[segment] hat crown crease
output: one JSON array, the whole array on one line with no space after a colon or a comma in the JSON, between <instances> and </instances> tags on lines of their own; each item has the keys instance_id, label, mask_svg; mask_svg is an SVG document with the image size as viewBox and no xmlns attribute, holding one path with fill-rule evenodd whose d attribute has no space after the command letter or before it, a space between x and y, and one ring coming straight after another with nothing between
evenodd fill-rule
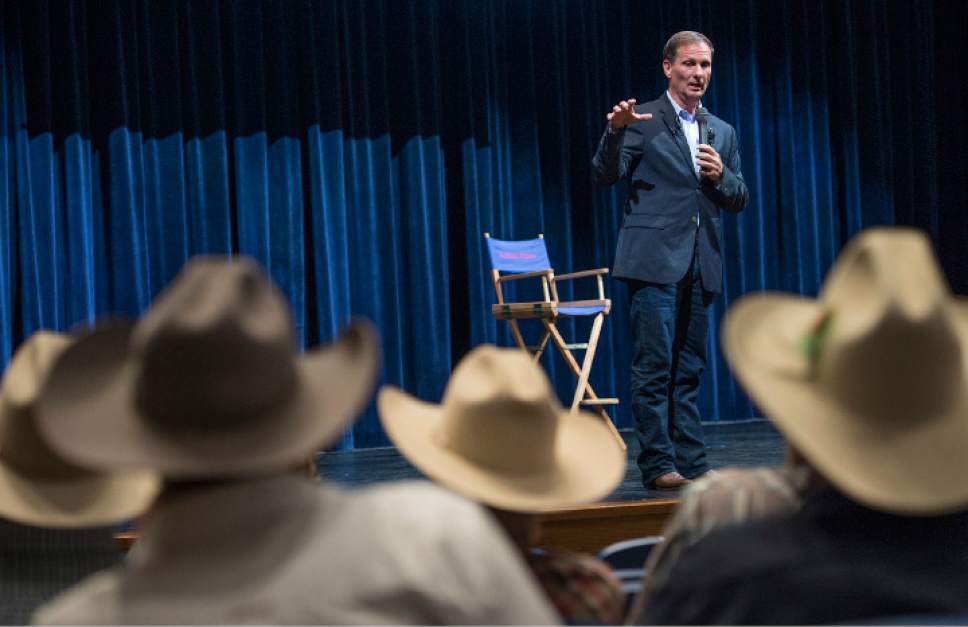
<instances>
[{"instance_id":1,"label":"hat crown crease","mask_svg":"<svg viewBox=\"0 0 968 627\"><path fill-rule=\"evenodd\" d=\"M823 290L822 299L826 308L833 312L830 336L816 363L817 382L843 405L883 423L900 425L941 415L961 393L966 377L959 349L960 338L949 307L950 293L934 262L931 250L924 238L905 235L862 238L846 253Z\"/></svg>"},{"instance_id":2,"label":"hat crown crease","mask_svg":"<svg viewBox=\"0 0 968 627\"><path fill-rule=\"evenodd\" d=\"M132 338L132 353L134 357L134 402L154 427L167 432L197 432L236 426L255 420L292 397L298 386L294 335L289 312L282 298L255 264L246 260L238 260L231 264L219 263L219 272L211 272L211 263L202 262L187 268L185 280L174 282L170 290L163 294L138 325Z\"/></svg>"},{"instance_id":3,"label":"hat crown crease","mask_svg":"<svg viewBox=\"0 0 968 627\"><path fill-rule=\"evenodd\" d=\"M465 458L487 468L519 474L534 474L547 471L555 466L555 448L559 415L562 410L555 401L547 381L524 354L507 353L502 356L497 348L479 350L458 367L449 383L442 403L444 411L440 434L445 446Z\"/></svg>"},{"instance_id":4,"label":"hat crown crease","mask_svg":"<svg viewBox=\"0 0 968 627\"><path fill-rule=\"evenodd\" d=\"M899 307L888 307L872 332L835 344L818 365L818 381L844 404L860 413L878 415L886 419L905 420L941 414L960 395L965 379L957 334L951 325L946 310L940 306L914 319Z\"/></svg>"}]
</instances>

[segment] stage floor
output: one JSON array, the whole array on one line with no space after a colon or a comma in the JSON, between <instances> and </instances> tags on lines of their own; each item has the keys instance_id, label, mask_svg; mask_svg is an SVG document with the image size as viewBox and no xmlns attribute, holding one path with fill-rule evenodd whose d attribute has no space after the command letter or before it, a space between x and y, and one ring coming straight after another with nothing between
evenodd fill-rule
<instances>
[{"instance_id":1,"label":"stage floor","mask_svg":"<svg viewBox=\"0 0 968 627\"><path fill-rule=\"evenodd\" d=\"M737 466L778 465L783 459L783 440L771 423L764 419L731 422L705 423L704 429L709 457L712 467ZM412 466L392 447L375 448L324 453L318 456L317 463L321 476L326 480L348 487L355 487L380 482L423 477L421 473ZM623 482L606 498L605 502L622 502L674 498L677 492L648 490L643 487L636 463L638 445L631 430L621 430L628 445L628 465Z\"/></svg>"},{"instance_id":2,"label":"stage floor","mask_svg":"<svg viewBox=\"0 0 968 627\"><path fill-rule=\"evenodd\" d=\"M660 534L679 501L677 491L656 491L643 488L635 460L638 453L638 445L631 430L621 430L628 445L628 465L623 482L602 502L544 513L542 517L540 546L595 553L603 547L618 541L641 536ZM779 465L783 457L783 441L773 425L764 420L708 423L703 426L711 465L715 468L730 466ZM324 480L349 488L384 482L423 477L392 447L320 453L317 458L317 467ZM129 530L117 534L121 548L127 551L137 534Z\"/></svg>"}]
</instances>

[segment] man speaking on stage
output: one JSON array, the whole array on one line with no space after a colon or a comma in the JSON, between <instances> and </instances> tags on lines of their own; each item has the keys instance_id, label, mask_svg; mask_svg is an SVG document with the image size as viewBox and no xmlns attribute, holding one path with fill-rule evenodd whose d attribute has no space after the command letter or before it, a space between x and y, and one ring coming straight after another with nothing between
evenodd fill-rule
<instances>
[{"instance_id":1,"label":"man speaking on stage","mask_svg":"<svg viewBox=\"0 0 968 627\"><path fill-rule=\"evenodd\" d=\"M596 182L608 186L625 177L631 181L615 255L613 274L629 284L630 320L634 344L631 378L632 407L640 449L638 463L646 488L678 489L709 470L697 403L700 378L706 362L708 310L714 294L721 292L722 274L720 210L740 212L748 203L748 190L741 173L737 136L732 126L707 112L700 103L711 77L714 48L707 36L691 30L674 34L665 45L662 65L669 89L653 102L638 105L634 99L620 101L607 115L608 124L592 162Z\"/></svg>"}]
</instances>

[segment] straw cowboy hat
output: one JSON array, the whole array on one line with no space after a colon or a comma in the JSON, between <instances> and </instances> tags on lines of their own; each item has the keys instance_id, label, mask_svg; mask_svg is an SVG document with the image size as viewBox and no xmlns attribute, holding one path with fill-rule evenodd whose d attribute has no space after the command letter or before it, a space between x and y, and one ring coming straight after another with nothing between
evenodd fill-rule
<instances>
[{"instance_id":1,"label":"straw cowboy hat","mask_svg":"<svg viewBox=\"0 0 968 627\"><path fill-rule=\"evenodd\" d=\"M90 527L107 525L137 516L149 506L158 492L160 481L156 474L146 471L115 473L96 473L68 463L50 449L38 431L36 421L36 404L38 391L54 359L72 343L69 337L41 330L24 342L14 355L4 376L0 396L0 517L23 524L44 527Z\"/></svg>"},{"instance_id":2,"label":"straw cowboy hat","mask_svg":"<svg viewBox=\"0 0 968 627\"><path fill-rule=\"evenodd\" d=\"M56 361L39 402L41 427L54 448L77 463L106 468L137 466L154 468L173 478L220 478L264 474L293 466L336 437L367 403L378 368L378 338L369 324L358 322L349 327L332 345L297 355L293 321L286 301L257 264L248 258L201 257L191 260L136 325L106 326L79 340Z\"/></svg>"},{"instance_id":3,"label":"straw cowboy hat","mask_svg":"<svg viewBox=\"0 0 968 627\"><path fill-rule=\"evenodd\" d=\"M951 296L925 236L911 229L875 228L862 233L845 246L816 300L781 294L757 294L742 299L726 315L723 334L724 351L739 380L797 450L833 485L854 499L873 508L910 515L931 515L968 507L968 403L968 302Z\"/></svg>"},{"instance_id":4,"label":"straw cowboy hat","mask_svg":"<svg viewBox=\"0 0 968 627\"><path fill-rule=\"evenodd\" d=\"M626 457L601 419L584 413L571 414L559 404L544 373L523 351L483 345L470 352L455 368L440 405L423 402L392 386L383 387L378 397L378 410L385 431L404 456L428 476L460 494L495 507L518 511L538 511L575 505L599 499L607 494L623 479Z\"/></svg>"}]
</instances>

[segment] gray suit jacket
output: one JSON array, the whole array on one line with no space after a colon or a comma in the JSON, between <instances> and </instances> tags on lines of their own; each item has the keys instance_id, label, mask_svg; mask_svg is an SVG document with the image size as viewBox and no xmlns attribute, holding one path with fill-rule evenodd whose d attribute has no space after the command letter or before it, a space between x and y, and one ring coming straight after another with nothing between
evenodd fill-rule
<instances>
[{"instance_id":1,"label":"gray suit jacket","mask_svg":"<svg viewBox=\"0 0 968 627\"><path fill-rule=\"evenodd\" d=\"M720 154L724 165L724 178L717 185L697 177L684 133L677 123L678 117L667 95L663 93L657 100L635 106L637 113L652 113L653 119L632 124L622 132L614 133L606 129L593 160L593 171L597 183L609 185L623 178L630 179L630 190L615 255L613 273L617 278L665 284L675 283L686 275L696 245L704 289L716 293L721 292L722 274L720 209L740 212L748 203L748 191L741 172L737 138L734 128L716 116L710 115L709 124L712 147Z\"/></svg>"}]
</instances>

